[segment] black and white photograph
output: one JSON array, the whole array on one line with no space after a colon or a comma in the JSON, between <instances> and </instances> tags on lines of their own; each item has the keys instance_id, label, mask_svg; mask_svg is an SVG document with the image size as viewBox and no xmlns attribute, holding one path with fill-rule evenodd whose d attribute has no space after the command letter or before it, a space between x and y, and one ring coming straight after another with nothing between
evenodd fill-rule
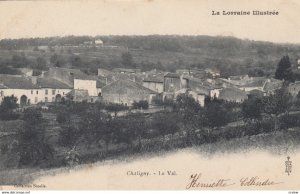
<instances>
[{"instance_id":1,"label":"black and white photograph","mask_svg":"<svg viewBox=\"0 0 300 194\"><path fill-rule=\"evenodd\" d=\"M0 1L0 190L121 190L280 190L297 191L300 187L300 2L295 0L255 0L251 1L243 0L186 0L103 0L75 1L58 0L54 1Z\"/></svg>"}]
</instances>

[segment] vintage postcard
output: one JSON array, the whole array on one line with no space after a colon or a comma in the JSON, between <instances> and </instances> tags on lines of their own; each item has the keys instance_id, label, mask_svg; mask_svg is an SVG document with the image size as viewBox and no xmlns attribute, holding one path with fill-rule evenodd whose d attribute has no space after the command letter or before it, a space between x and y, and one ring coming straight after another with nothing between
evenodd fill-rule
<instances>
[{"instance_id":1,"label":"vintage postcard","mask_svg":"<svg viewBox=\"0 0 300 194\"><path fill-rule=\"evenodd\" d=\"M87 0L43 1L0 1L0 190L206 190L287 190L296 194L300 187L300 1L294 0Z\"/></svg>"}]
</instances>

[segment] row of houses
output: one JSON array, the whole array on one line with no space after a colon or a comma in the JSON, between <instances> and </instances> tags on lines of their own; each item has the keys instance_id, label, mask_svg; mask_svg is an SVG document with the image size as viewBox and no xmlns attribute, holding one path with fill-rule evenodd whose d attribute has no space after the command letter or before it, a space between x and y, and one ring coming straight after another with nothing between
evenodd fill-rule
<instances>
[{"instance_id":1,"label":"row of houses","mask_svg":"<svg viewBox=\"0 0 300 194\"><path fill-rule=\"evenodd\" d=\"M66 99L70 99L74 101L82 101L93 102L100 101L125 104L131 106L134 101L147 100L151 105L154 99L161 99L162 101L168 99L174 99L180 94L184 93L193 97L201 106L205 106L205 97L218 98L228 101L239 102L243 102L250 95L269 95L282 86L282 81L263 77L249 77L248 75L232 76L227 79L217 77L213 78L204 78L198 77L200 71L194 70L193 75L190 71L178 71L175 73L165 72L154 70L143 72L139 69L133 69L117 68L112 70L102 69L98 69L98 76L90 76L76 69L58 68L50 68L49 71L45 72L40 76L18 75L0 75L0 100L3 100L4 96L16 96L20 105L36 104L42 102L58 102ZM300 92L300 83L295 81L289 88L291 94L295 96Z\"/></svg>"}]
</instances>

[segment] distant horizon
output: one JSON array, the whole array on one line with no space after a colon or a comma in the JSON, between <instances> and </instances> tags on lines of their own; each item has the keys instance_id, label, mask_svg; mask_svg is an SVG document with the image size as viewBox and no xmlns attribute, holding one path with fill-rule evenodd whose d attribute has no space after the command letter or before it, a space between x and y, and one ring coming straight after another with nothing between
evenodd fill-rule
<instances>
[{"instance_id":1,"label":"distant horizon","mask_svg":"<svg viewBox=\"0 0 300 194\"><path fill-rule=\"evenodd\" d=\"M59 36L60 35L46 36L42 37L42 36L33 37L29 37L9 38L0 38L0 41L5 40L11 40L30 39L40 39L55 38L74 37L90 37L95 38L100 36L104 37L115 36L135 37L141 37L160 36L165 36L165 37L170 36L177 37L175 36L182 37L203 37L218 38L216 37L229 38L238 39L244 41L252 41L257 42L270 43L284 45L300 45L300 41L299 43L285 42L275 42L264 40L257 40L246 38L242 38L234 36L218 35L193 35L173 34L156 34L140 35L136 34L130 35L112 34L108 35L75 35L69 34L71 35L67 35Z\"/></svg>"}]
</instances>

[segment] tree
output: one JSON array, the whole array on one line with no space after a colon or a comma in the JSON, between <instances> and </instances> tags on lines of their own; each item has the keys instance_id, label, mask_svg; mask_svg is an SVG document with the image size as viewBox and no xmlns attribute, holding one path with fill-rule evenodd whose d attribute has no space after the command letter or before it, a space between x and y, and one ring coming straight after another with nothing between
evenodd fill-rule
<instances>
[{"instance_id":1,"label":"tree","mask_svg":"<svg viewBox=\"0 0 300 194\"><path fill-rule=\"evenodd\" d=\"M204 114L205 120L206 125L213 128L223 126L228 123L231 119L229 118L230 114L229 115L230 110L226 109L225 103L223 101L215 99L214 99L207 103L204 110Z\"/></svg>"},{"instance_id":2,"label":"tree","mask_svg":"<svg viewBox=\"0 0 300 194\"><path fill-rule=\"evenodd\" d=\"M20 115L12 111L18 107L17 100L17 98L12 95L13 96L8 96L4 97L2 103L1 101L0 110L0 119L3 120L13 120L18 119L19 116Z\"/></svg>"},{"instance_id":3,"label":"tree","mask_svg":"<svg viewBox=\"0 0 300 194\"><path fill-rule=\"evenodd\" d=\"M134 101L132 105L132 108L135 109L141 109L145 110L149 108L149 106L148 101L144 100L140 100L139 102Z\"/></svg>"},{"instance_id":4,"label":"tree","mask_svg":"<svg viewBox=\"0 0 300 194\"><path fill-rule=\"evenodd\" d=\"M47 61L44 59L46 58L40 57L39 56L36 60L36 69L39 70L46 70L47 68Z\"/></svg>"},{"instance_id":5,"label":"tree","mask_svg":"<svg viewBox=\"0 0 300 194\"><path fill-rule=\"evenodd\" d=\"M55 54L51 56L50 59L50 63L54 65L56 67L62 67L65 63L64 59L63 58L63 57L56 54Z\"/></svg>"},{"instance_id":6,"label":"tree","mask_svg":"<svg viewBox=\"0 0 300 194\"><path fill-rule=\"evenodd\" d=\"M23 119L24 121L24 126L19 133L18 138L18 142L17 151L20 157L19 162L19 166L35 166L47 163L53 158L53 149L47 141L46 138L46 133L44 123L41 112L38 110L33 108L29 108L24 111Z\"/></svg>"},{"instance_id":7,"label":"tree","mask_svg":"<svg viewBox=\"0 0 300 194\"><path fill-rule=\"evenodd\" d=\"M158 114L154 116L153 121L153 127L158 130L159 134L163 136L165 139L165 136L169 134L173 137L173 134L179 131L178 120L179 122L178 114L176 113L166 113L162 114Z\"/></svg>"},{"instance_id":8,"label":"tree","mask_svg":"<svg viewBox=\"0 0 300 194\"><path fill-rule=\"evenodd\" d=\"M106 105L105 108L107 111L114 112L114 117L117 117L118 112L126 110L128 110L128 107L122 104L110 103Z\"/></svg>"},{"instance_id":9,"label":"tree","mask_svg":"<svg viewBox=\"0 0 300 194\"><path fill-rule=\"evenodd\" d=\"M128 67L134 67L135 69L135 65L134 64L132 55L128 52L124 52L123 54L122 52L122 62L123 66Z\"/></svg>"},{"instance_id":10,"label":"tree","mask_svg":"<svg viewBox=\"0 0 300 194\"><path fill-rule=\"evenodd\" d=\"M201 107L200 104L195 101L195 99L187 94L179 94L176 98L176 103L175 110L177 111L181 118L180 119L182 122L184 130L186 133L186 135L188 143L192 143L196 141L195 137L196 137L195 131L200 128L199 127L202 123L203 119L202 118L203 112Z\"/></svg>"},{"instance_id":11,"label":"tree","mask_svg":"<svg viewBox=\"0 0 300 194\"><path fill-rule=\"evenodd\" d=\"M71 56L70 56L69 60L72 66L75 67L80 67L82 65L82 61L80 57L75 55Z\"/></svg>"},{"instance_id":12,"label":"tree","mask_svg":"<svg viewBox=\"0 0 300 194\"><path fill-rule=\"evenodd\" d=\"M61 124L68 123L70 123L70 116L69 112L65 111L61 112L59 112L56 116L56 121Z\"/></svg>"},{"instance_id":13,"label":"tree","mask_svg":"<svg viewBox=\"0 0 300 194\"><path fill-rule=\"evenodd\" d=\"M253 97L253 98L246 99L242 104L241 106L243 118L246 120L251 119L249 120L255 119L259 119L261 118L262 106L262 99L261 99L257 97Z\"/></svg>"},{"instance_id":14,"label":"tree","mask_svg":"<svg viewBox=\"0 0 300 194\"><path fill-rule=\"evenodd\" d=\"M284 56L283 56L278 64L278 66L275 73L275 78L281 80L289 81L292 82L294 81L294 77L292 72L290 60L288 55Z\"/></svg>"},{"instance_id":15,"label":"tree","mask_svg":"<svg viewBox=\"0 0 300 194\"><path fill-rule=\"evenodd\" d=\"M105 141L106 147L106 151L108 150L108 146L112 139L113 131L110 129L109 124L111 121L111 116L108 114L96 108L93 107L89 109L83 114L82 115L82 119L79 124L80 131L82 135L82 137L86 140L87 144L88 147L94 144L99 144L97 143L101 140Z\"/></svg>"},{"instance_id":16,"label":"tree","mask_svg":"<svg viewBox=\"0 0 300 194\"><path fill-rule=\"evenodd\" d=\"M286 87L283 87L275 91L275 93L269 96L263 98L262 103L263 113L265 113L265 116L268 116L274 119L274 130L277 130L279 126L279 116L285 114L287 114L292 104L292 97L288 92Z\"/></svg>"},{"instance_id":17,"label":"tree","mask_svg":"<svg viewBox=\"0 0 300 194\"><path fill-rule=\"evenodd\" d=\"M18 68L23 68L27 66L28 64L28 59L26 58L24 53L23 52L21 56L19 55L13 55L11 59L11 63L13 67Z\"/></svg>"}]
</instances>

